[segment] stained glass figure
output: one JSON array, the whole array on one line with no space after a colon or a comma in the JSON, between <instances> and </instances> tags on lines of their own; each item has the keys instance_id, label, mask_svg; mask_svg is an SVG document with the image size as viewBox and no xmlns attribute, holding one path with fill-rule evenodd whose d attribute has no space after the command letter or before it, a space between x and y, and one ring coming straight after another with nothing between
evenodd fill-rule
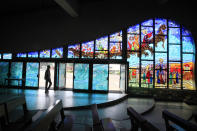
<instances>
[{"instance_id":1,"label":"stained glass figure","mask_svg":"<svg viewBox=\"0 0 197 131\"><path fill-rule=\"evenodd\" d=\"M128 77L129 81L129 87L139 87L139 70L137 69L129 69L129 79Z\"/></svg>"},{"instance_id":2,"label":"stained glass figure","mask_svg":"<svg viewBox=\"0 0 197 131\"><path fill-rule=\"evenodd\" d=\"M52 58L63 58L63 48L54 48L56 49L52 49Z\"/></svg>"},{"instance_id":3,"label":"stained glass figure","mask_svg":"<svg viewBox=\"0 0 197 131\"><path fill-rule=\"evenodd\" d=\"M50 58L50 50L42 50L44 51L40 51L40 58Z\"/></svg>"},{"instance_id":4,"label":"stained glass figure","mask_svg":"<svg viewBox=\"0 0 197 131\"><path fill-rule=\"evenodd\" d=\"M142 64L141 69L141 87L152 88L153 86L153 61L142 61L141 64Z\"/></svg>"},{"instance_id":5,"label":"stained glass figure","mask_svg":"<svg viewBox=\"0 0 197 131\"><path fill-rule=\"evenodd\" d=\"M159 69L164 70L162 69L167 69L167 53L155 53L155 69Z\"/></svg>"},{"instance_id":6,"label":"stained glass figure","mask_svg":"<svg viewBox=\"0 0 197 131\"><path fill-rule=\"evenodd\" d=\"M38 52L29 52L28 54L28 58L38 58Z\"/></svg>"},{"instance_id":7,"label":"stained glass figure","mask_svg":"<svg viewBox=\"0 0 197 131\"><path fill-rule=\"evenodd\" d=\"M109 54L110 59L121 59L122 57L122 43L121 42L115 43L110 42L110 56Z\"/></svg>"},{"instance_id":8,"label":"stained glass figure","mask_svg":"<svg viewBox=\"0 0 197 131\"><path fill-rule=\"evenodd\" d=\"M139 35L132 34L128 34L127 37L128 37L127 40L128 38L127 43L127 50L132 50L130 51L139 50Z\"/></svg>"},{"instance_id":9,"label":"stained glass figure","mask_svg":"<svg viewBox=\"0 0 197 131\"><path fill-rule=\"evenodd\" d=\"M73 45L68 45L68 56L66 57L71 58L79 58L80 54L80 44L77 44Z\"/></svg>"},{"instance_id":10,"label":"stained glass figure","mask_svg":"<svg viewBox=\"0 0 197 131\"><path fill-rule=\"evenodd\" d=\"M93 58L94 52L94 41L89 41L91 42L82 43L82 48L81 46L82 50L81 48L81 54L82 58Z\"/></svg>"},{"instance_id":11,"label":"stained glass figure","mask_svg":"<svg viewBox=\"0 0 197 131\"><path fill-rule=\"evenodd\" d=\"M155 51L158 51L167 52L167 36L156 35L155 38Z\"/></svg>"},{"instance_id":12,"label":"stained glass figure","mask_svg":"<svg viewBox=\"0 0 197 131\"><path fill-rule=\"evenodd\" d=\"M103 59L107 59L108 57L108 37L106 36L107 37L103 37L96 40L96 44L95 51L96 49L95 54L95 58Z\"/></svg>"},{"instance_id":13,"label":"stained glass figure","mask_svg":"<svg viewBox=\"0 0 197 131\"><path fill-rule=\"evenodd\" d=\"M122 42L122 31L115 33L110 35L110 42Z\"/></svg>"},{"instance_id":14,"label":"stained glass figure","mask_svg":"<svg viewBox=\"0 0 197 131\"><path fill-rule=\"evenodd\" d=\"M167 20L165 19L156 19L155 22L155 34L160 35L167 35Z\"/></svg>"}]
</instances>

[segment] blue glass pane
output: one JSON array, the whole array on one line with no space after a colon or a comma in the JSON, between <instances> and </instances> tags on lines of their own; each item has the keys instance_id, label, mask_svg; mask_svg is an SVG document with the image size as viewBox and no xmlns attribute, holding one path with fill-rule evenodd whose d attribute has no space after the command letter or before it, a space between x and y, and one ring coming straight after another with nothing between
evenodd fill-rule
<instances>
[{"instance_id":1,"label":"blue glass pane","mask_svg":"<svg viewBox=\"0 0 197 131\"><path fill-rule=\"evenodd\" d=\"M192 37L182 37L182 44L183 48L182 46L183 52L188 52L192 53L196 51L195 50L194 44L195 45L194 41Z\"/></svg>"},{"instance_id":2,"label":"blue glass pane","mask_svg":"<svg viewBox=\"0 0 197 131\"><path fill-rule=\"evenodd\" d=\"M143 22L142 23L141 25L144 26L153 26L153 20L151 19Z\"/></svg>"},{"instance_id":3,"label":"blue glass pane","mask_svg":"<svg viewBox=\"0 0 197 131\"><path fill-rule=\"evenodd\" d=\"M54 48L56 49L52 49L52 58L63 58L63 48Z\"/></svg>"},{"instance_id":4,"label":"blue glass pane","mask_svg":"<svg viewBox=\"0 0 197 131\"><path fill-rule=\"evenodd\" d=\"M0 55L0 60L1 58L1 53Z\"/></svg>"},{"instance_id":5,"label":"blue glass pane","mask_svg":"<svg viewBox=\"0 0 197 131\"><path fill-rule=\"evenodd\" d=\"M0 62L0 85L4 85L6 83L4 83L6 78L8 78L9 62ZM7 86L7 83L6 84Z\"/></svg>"},{"instance_id":6,"label":"blue glass pane","mask_svg":"<svg viewBox=\"0 0 197 131\"><path fill-rule=\"evenodd\" d=\"M81 54L82 58L93 58L93 53L94 55L93 51L94 53L94 41L89 41L91 42L82 43L82 48L81 46L82 50L81 48Z\"/></svg>"},{"instance_id":7,"label":"blue glass pane","mask_svg":"<svg viewBox=\"0 0 197 131\"><path fill-rule=\"evenodd\" d=\"M29 52L28 55L29 58L38 58L38 52Z\"/></svg>"},{"instance_id":8,"label":"blue glass pane","mask_svg":"<svg viewBox=\"0 0 197 131\"><path fill-rule=\"evenodd\" d=\"M171 27L180 27L180 24L176 23L175 21L169 20L168 22L168 26Z\"/></svg>"},{"instance_id":9,"label":"blue glass pane","mask_svg":"<svg viewBox=\"0 0 197 131\"><path fill-rule=\"evenodd\" d=\"M26 79L25 86L36 87L38 87L38 75L39 63L29 63L28 61L26 68Z\"/></svg>"},{"instance_id":10,"label":"blue glass pane","mask_svg":"<svg viewBox=\"0 0 197 131\"><path fill-rule=\"evenodd\" d=\"M180 42L180 28L169 28L169 43L175 43L179 44Z\"/></svg>"},{"instance_id":11,"label":"blue glass pane","mask_svg":"<svg viewBox=\"0 0 197 131\"><path fill-rule=\"evenodd\" d=\"M59 66L59 87L65 87L66 83L65 84L66 80L65 82L66 78L66 64L64 63L60 63Z\"/></svg>"},{"instance_id":12,"label":"blue glass pane","mask_svg":"<svg viewBox=\"0 0 197 131\"><path fill-rule=\"evenodd\" d=\"M12 59L12 54L10 53L4 53L3 55L3 59Z\"/></svg>"},{"instance_id":13,"label":"blue glass pane","mask_svg":"<svg viewBox=\"0 0 197 131\"><path fill-rule=\"evenodd\" d=\"M14 79L22 79L22 73L23 63L21 62L12 62L11 65L11 76L10 77ZM12 80L11 83L12 86L22 86L21 80L19 84L18 81L14 80Z\"/></svg>"},{"instance_id":14,"label":"blue glass pane","mask_svg":"<svg viewBox=\"0 0 197 131\"><path fill-rule=\"evenodd\" d=\"M127 33L130 33L139 34L139 24L136 25L128 28Z\"/></svg>"},{"instance_id":15,"label":"blue glass pane","mask_svg":"<svg viewBox=\"0 0 197 131\"><path fill-rule=\"evenodd\" d=\"M185 36L191 36L191 32L183 27L182 30L182 35Z\"/></svg>"},{"instance_id":16,"label":"blue glass pane","mask_svg":"<svg viewBox=\"0 0 197 131\"><path fill-rule=\"evenodd\" d=\"M176 61L180 61L181 59L180 49L180 45L169 45L169 60Z\"/></svg>"},{"instance_id":17,"label":"blue glass pane","mask_svg":"<svg viewBox=\"0 0 197 131\"><path fill-rule=\"evenodd\" d=\"M167 53L155 53L155 69L167 69Z\"/></svg>"},{"instance_id":18,"label":"blue glass pane","mask_svg":"<svg viewBox=\"0 0 197 131\"><path fill-rule=\"evenodd\" d=\"M167 52L167 36L163 36L157 35L155 37L155 51L162 51Z\"/></svg>"},{"instance_id":19,"label":"blue glass pane","mask_svg":"<svg viewBox=\"0 0 197 131\"><path fill-rule=\"evenodd\" d=\"M115 33L110 35L110 42L122 42L122 31Z\"/></svg>"},{"instance_id":20,"label":"blue glass pane","mask_svg":"<svg viewBox=\"0 0 197 131\"><path fill-rule=\"evenodd\" d=\"M138 50L139 50L139 42L140 40L139 35L129 34L126 36L128 37L127 42L127 50L133 50L131 51Z\"/></svg>"},{"instance_id":21,"label":"blue glass pane","mask_svg":"<svg viewBox=\"0 0 197 131\"><path fill-rule=\"evenodd\" d=\"M133 52L127 52L129 57L128 56L127 60L129 63L129 68L139 68L139 57L137 53L135 52L131 53Z\"/></svg>"},{"instance_id":22,"label":"blue glass pane","mask_svg":"<svg viewBox=\"0 0 197 131\"><path fill-rule=\"evenodd\" d=\"M110 57L109 55L110 59L122 59L122 43L120 42L118 43L110 43Z\"/></svg>"},{"instance_id":23,"label":"blue glass pane","mask_svg":"<svg viewBox=\"0 0 197 131\"><path fill-rule=\"evenodd\" d=\"M18 52L17 57L25 58L27 55L26 53L19 53Z\"/></svg>"},{"instance_id":24,"label":"blue glass pane","mask_svg":"<svg viewBox=\"0 0 197 131\"><path fill-rule=\"evenodd\" d=\"M108 65L104 64L94 64L93 67L93 90L102 90L107 91L108 89Z\"/></svg>"},{"instance_id":25,"label":"blue glass pane","mask_svg":"<svg viewBox=\"0 0 197 131\"><path fill-rule=\"evenodd\" d=\"M40 51L40 58L50 58L50 50L42 50L44 51Z\"/></svg>"},{"instance_id":26,"label":"blue glass pane","mask_svg":"<svg viewBox=\"0 0 197 131\"><path fill-rule=\"evenodd\" d=\"M167 33L167 20L165 19L156 19L155 22L155 34L164 35L168 34Z\"/></svg>"},{"instance_id":27,"label":"blue glass pane","mask_svg":"<svg viewBox=\"0 0 197 131\"><path fill-rule=\"evenodd\" d=\"M73 45L68 45L68 56L66 57L71 58L79 58L80 50L80 44L77 44Z\"/></svg>"},{"instance_id":28,"label":"blue glass pane","mask_svg":"<svg viewBox=\"0 0 197 131\"><path fill-rule=\"evenodd\" d=\"M106 36L104 37L102 37L96 40L96 45L95 50L108 50L108 37Z\"/></svg>"},{"instance_id":29,"label":"blue glass pane","mask_svg":"<svg viewBox=\"0 0 197 131\"><path fill-rule=\"evenodd\" d=\"M89 64L75 64L74 69L74 89L79 89L88 90L89 76Z\"/></svg>"}]
</instances>

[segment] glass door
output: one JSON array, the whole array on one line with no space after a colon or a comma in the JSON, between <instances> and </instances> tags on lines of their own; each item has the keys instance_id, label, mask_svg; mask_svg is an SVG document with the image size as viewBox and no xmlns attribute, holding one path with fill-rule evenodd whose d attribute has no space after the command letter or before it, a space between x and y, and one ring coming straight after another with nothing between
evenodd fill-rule
<instances>
[{"instance_id":1,"label":"glass door","mask_svg":"<svg viewBox=\"0 0 197 131\"><path fill-rule=\"evenodd\" d=\"M93 75L92 90L108 91L108 64L93 64Z\"/></svg>"},{"instance_id":2,"label":"glass door","mask_svg":"<svg viewBox=\"0 0 197 131\"><path fill-rule=\"evenodd\" d=\"M46 69L47 69L48 64L50 67L51 80L52 84L50 89L54 89L54 75L55 67L55 63L49 62L41 62L40 65L39 81L39 88L41 89L45 89L45 84L46 82L44 78Z\"/></svg>"},{"instance_id":3,"label":"glass door","mask_svg":"<svg viewBox=\"0 0 197 131\"><path fill-rule=\"evenodd\" d=\"M120 91L120 64L109 64L109 91Z\"/></svg>"},{"instance_id":4,"label":"glass door","mask_svg":"<svg viewBox=\"0 0 197 131\"><path fill-rule=\"evenodd\" d=\"M38 79L39 67L39 63L35 62L27 62L26 67L26 75L25 86L32 87L38 87Z\"/></svg>"},{"instance_id":5,"label":"glass door","mask_svg":"<svg viewBox=\"0 0 197 131\"><path fill-rule=\"evenodd\" d=\"M75 63L74 66L74 89L87 90L89 89L89 64L87 64Z\"/></svg>"}]
</instances>

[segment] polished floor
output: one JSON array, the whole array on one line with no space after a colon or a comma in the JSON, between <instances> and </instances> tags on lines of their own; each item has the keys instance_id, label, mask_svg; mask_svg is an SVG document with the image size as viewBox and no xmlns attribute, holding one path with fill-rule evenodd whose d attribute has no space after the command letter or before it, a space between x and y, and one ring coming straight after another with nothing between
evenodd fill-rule
<instances>
[{"instance_id":1,"label":"polished floor","mask_svg":"<svg viewBox=\"0 0 197 131\"><path fill-rule=\"evenodd\" d=\"M63 107L66 109L71 108L73 109L73 107L79 108L83 106L87 106L93 104L98 104L107 103L123 98L121 97L126 97L126 94L114 93L101 94L97 93L82 93L70 91L60 91L48 90L50 91L46 94L44 90L40 89L41 90L26 90L8 89L1 89L0 91L1 97L5 96L14 95L25 95L28 109L33 110L47 109L48 107L54 103L55 103L56 100L61 99L63 103Z\"/></svg>"}]
</instances>

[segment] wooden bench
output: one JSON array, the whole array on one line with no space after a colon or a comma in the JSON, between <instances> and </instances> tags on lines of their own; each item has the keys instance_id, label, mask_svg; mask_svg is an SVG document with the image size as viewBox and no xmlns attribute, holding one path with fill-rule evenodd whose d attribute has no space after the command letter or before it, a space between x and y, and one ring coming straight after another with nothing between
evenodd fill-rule
<instances>
[{"instance_id":1,"label":"wooden bench","mask_svg":"<svg viewBox=\"0 0 197 131\"><path fill-rule=\"evenodd\" d=\"M131 123L131 131L138 131L138 130L140 127L142 131L159 131L159 129L153 125L144 118L131 107L128 107L127 110L127 114L129 115Z\"/></svg>"},{"instance_id":2,"label":"wooden bench","mask_svg":"<svg viewBox=\"0 0 197 131\"><path fill-rule=\"evenodd\" d=\"M100 120L97 108L97 104L93 104L91 108L92 110L93 127L93 130L96 131L114 131L116 130L114 125L113 124L111 119L109 118L107 118Z\"/></svg>"},{"instance_id":3,"label":"wooden bench","mask_svg":"<svg viewBox=\"0 0 197 131\"><path fill-rule=\"evenodd\" d=\"M2 109L4 113L1 114L1 117L3 117L3 121L1 118L1 126L2 130L23 130L27 125L31 123L31 117L34 115L35 111L28 112L26 104L25 96L14 96L6 99L0 103ZM16 111L19 106L22 106L22 110L18 110L18 112L16 112L14 117L18 117L16 116L20 114L23 116L18 119L13 120L13 117L11 114L14 110ZM12 120L10 120L10 116L11 118Z\"/></svg>"},{"instance_id":4,"label":"wooden bench","mask_svg":"<svg viewBox=\"0 0 197 131\"><path fill-rule=\"evenodd\" d=\"M197 126L193 124L188 121L183 119L180 117L179 117L176 115L166 110L165 109L162 113L162 117L164 118L166 127L166 131L171 131L176 129L180 127L184 129L184 130L191 131L197 131ZM170 123L171 122L173 123Z\"/></svg>"},{"instance_id":5,"label":"wooden bench","mask_svg":"<svg viewBox=\"0 0 197 131\"><path fill-rule=\"evenodd\" d=\"M26 127L26 131L48 131L52 129L52 130L65 131L71 131L72 129L73 120L72 116L65 116L64 114L62 102L61 100L57 100L54 105L50 106L47 110L42 113L41 113L40 117L39 117L35 120L34 121L27 129ZM58 118L59 118L58 121L56 121L54 120Z\"/></svg>"}]
</instances>

